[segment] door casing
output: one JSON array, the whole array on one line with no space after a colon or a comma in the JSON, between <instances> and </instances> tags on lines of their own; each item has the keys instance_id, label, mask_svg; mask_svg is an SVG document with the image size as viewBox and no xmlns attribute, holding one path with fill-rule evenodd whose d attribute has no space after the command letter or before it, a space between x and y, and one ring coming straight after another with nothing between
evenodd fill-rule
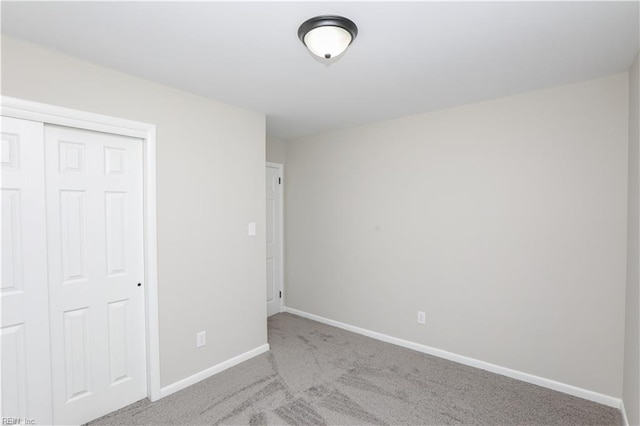
<instances>
[{"instance_id":1,"label":"door casing","mask_svg":"<svg viewBox=\"0 0 640 426\"><path fill-rule=\"evenodd\" d=\"M1 115L8 117L76 128L139 138L143 140L143 201L145 304L146 361L147 375L147 396L152 402L160 399L159 323L158 306L157 253L156 176L156 125L76 110L5 96L1 96Z\"/></svg>"}]
</instances>

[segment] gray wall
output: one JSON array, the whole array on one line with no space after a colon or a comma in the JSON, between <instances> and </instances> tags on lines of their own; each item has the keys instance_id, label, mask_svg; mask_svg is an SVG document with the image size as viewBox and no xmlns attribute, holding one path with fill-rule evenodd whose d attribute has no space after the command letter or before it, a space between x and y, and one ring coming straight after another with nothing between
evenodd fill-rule
<instances>
[{"instance_id":1,"label":"gray wall","mask_svg":"<svg viewBox=\"0 0 640 426\"><path fill-rule=\"evenodd\" d=\"M626 304L626 320L624 366L624 387L623 398L628 419L631 425L640 425L640 318L639 314L640 304L640 163L640 52L636 57L629 74L629 182L628 205L628 234Z\"/></svg>"},{"instance_id":2,"label":"gray wall","mask_svg":"<svg viewBox=\"0 0 640 426\"><path fill-rule=\"evenodd\" d=\"M263 231L253 238L247 237L247 222L257 222L259 231L264 229L265 219L264 161L265 157L265 116L166 87L97 66L34 45L2 37L2 94L19 98L156 124L157 128L157 198L161 385L165 386L266 343L265 268L265 240ZM207 330L207 346L195 348L195 334L201 330Z\"/></svg>"},{"instance_id":3,"label":"gray wall","mask_svg":"<svg viewBox=\"0 0 640 426\"><path fill-rule=\"evenodd\" d=\"M627 228L628 79L626 74L393 120L287 142L286 269L287 306L313 314L616 397L622 397L622 384ZM416 323L416 310L426 310L427 323L424 327Z\"/></svg>"},{"instance_id":4,"label":"gray wall","mask_svg":"<svg viewBox=\"0 0 640 426\"><path fill-rule=\"evenodd\" d=\"M267 135L266 142L266 161L271 162L284 164L286 157L286 147L285 142L279 139Z\"/></svg>"}]
</instances>

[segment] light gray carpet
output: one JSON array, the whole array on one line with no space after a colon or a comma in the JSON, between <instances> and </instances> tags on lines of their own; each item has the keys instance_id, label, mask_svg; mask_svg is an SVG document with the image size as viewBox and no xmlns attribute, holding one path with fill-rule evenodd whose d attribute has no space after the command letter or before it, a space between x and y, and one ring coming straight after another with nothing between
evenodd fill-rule
<instances>
[{"instance_id":1,"label":"light gray carpet","mask_svg":"<svg viewBox=\"0 0 640 426\"><path fill-rule=\"evenodd\" d=\"M405 424L418 425L467 424L496 425L622 425L622 418L618 410L547 389L389 344L289 314L278 314L268 319L270 352L266 353L154 403L142 400L91 423L97 425L132 424L234 424L253 425L272 424L317 425Z\"/></svg>"}]
</instances>

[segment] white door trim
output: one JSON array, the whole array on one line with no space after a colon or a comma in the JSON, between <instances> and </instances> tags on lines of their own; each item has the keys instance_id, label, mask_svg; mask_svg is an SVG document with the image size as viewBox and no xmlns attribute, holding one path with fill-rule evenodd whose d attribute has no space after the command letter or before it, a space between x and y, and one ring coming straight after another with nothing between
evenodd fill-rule
<instances>
[{"instance_id":1,"label":"white door trim","mask_svg":"<svg viewBox=\"0 0 640 426\"><path fill-rule=\"evenodd\" d=\"M152 402L160 399L159 327L158 310L157 253L156 179L156 125L128 120L35 102L10 97L1 96L1 115L9 117L108 133L139 138L143 139L143 150L144 248L145 291L146 319L147 395Z\"/></svg>"},{"instance_id":2,"label":"white door trim","mask_svg":"<svg viewBox=\"0 0 640 426\"><path fill-rule=\"evenodd\" d=\"M282 182L279 186L280 206L279 204L280 216L279 230L280 246L280 260L279 265L281 273L281 282L279 283L280 287L278 291L282 291L282 297L279 301L279 312L283 312L285 303L286 294L284 290L285 275L284 264L284 247L285 243L284 238L284 187L285 183L284 174L284 164L270 162L266 162L266 166L278 169L279 174L282 178Z\"/></svg>"}]
</instances>

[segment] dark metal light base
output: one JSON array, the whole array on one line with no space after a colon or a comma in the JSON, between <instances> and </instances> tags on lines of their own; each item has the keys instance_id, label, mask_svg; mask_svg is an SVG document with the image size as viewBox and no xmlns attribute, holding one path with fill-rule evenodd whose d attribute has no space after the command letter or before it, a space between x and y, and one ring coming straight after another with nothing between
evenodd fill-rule
<instances>
[{"instance_id":1,"label":"dark metal light base","mask_svg":"<svg viewBox=\"0 0 640 426\"><path fill-rule=\"evenodd\" d=\"M358 33L358 28L354 22L344 17L333 15L323 15L308 19L308 20L301 24L298 30L298 36L305 46L304 39L305 35L310 31L316 28L326 26L332 26L342 28L351 34L351 43L355 39Z\"/></svg>"}]
</instances>

